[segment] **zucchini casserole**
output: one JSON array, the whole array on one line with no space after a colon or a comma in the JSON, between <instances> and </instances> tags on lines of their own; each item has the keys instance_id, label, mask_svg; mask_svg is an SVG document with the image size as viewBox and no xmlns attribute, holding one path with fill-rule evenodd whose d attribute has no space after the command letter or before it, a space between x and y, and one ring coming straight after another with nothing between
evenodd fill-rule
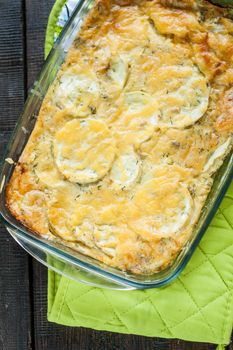
<instances>
[{"instance_id":1,"label":"zucchini casserole","mask_svg":"<svg viewBox=\"0 0 233 350\"><path fill-rule=\"evenodd\" d=\"M150 275L166 268L172 264L191 236L212 185L214 175L232 148L233 114L233 23L227 10L216 6L207 1L135 0L97 0L86 18L42 104L34 129L14 171L6 190L7 204L12 214L29 229L48 240L55 241L113 267L137 274Z\"/></svg>"}]
</instances>

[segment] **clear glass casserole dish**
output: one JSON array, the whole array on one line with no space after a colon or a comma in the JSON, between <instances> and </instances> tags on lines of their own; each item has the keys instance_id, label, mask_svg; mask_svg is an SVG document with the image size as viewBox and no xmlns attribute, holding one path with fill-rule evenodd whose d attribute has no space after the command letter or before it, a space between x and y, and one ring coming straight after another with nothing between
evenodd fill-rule
<instances>
[{"instance_id":1,"label":"clear glass casserole dish","mask_svg":"<svg viewBox=\"0 0 233 350\"><path fill-rule=\"evenodd\" d=\"M92 258L85 256L57 243L45 240L28 229L19 222L16 219L10 212L6 205L5 189L14 169L15 164L18 160L33 129L41 104L48 89L65 58L68 51L79 30L83 20L93 4L94 0L80 0L73 14L51 52L46 61L39 77L30 92L23 112L10 141L1 167L0 180L0 212L4 223L10 233L19 244L34 257L48 267L70 278L97 286L115 289L141 289L157 287L168 283L178 276L189 260L215 213L231 181L233 172L233 156L229 155L225 160L215 177L213 185L198 222L193 231L192 235L171 266L160 272L149 276L142 276L124 272L108 266Z\"/></svg>"}]
</instances>

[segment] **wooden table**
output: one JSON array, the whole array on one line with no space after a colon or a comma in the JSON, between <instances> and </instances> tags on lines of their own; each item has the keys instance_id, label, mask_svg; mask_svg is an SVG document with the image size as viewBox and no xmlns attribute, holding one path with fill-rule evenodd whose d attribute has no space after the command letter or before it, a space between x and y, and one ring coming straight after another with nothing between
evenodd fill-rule
<instances>
[{"instance_id":1,"label":"wooden table","mask_svg":"<svg viewBox=\"0 0 233 350\"><path fill-rule=\"evenodd\" d=\"M46 318L47 306L47 269L33 259L20 248L9 235L1 223L0 231L0 350L25 350L29 349L46 350L186 350L208 350L215 349L214 345L136 336L103 332L82 328L70 328L48 323ZM43 63L43 49L45 30L49 13L55 0L0 0L0 144L0 155L2 156L11 132L22 109L27 93ZM227 348L233 350L232 345Z\"/></svg>"}]
</instances>

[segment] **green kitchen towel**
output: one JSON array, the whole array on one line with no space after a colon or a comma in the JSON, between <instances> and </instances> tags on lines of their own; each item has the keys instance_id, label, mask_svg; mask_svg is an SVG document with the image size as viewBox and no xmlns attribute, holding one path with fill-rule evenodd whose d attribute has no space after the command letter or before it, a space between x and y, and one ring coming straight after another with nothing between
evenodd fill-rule
<instances>
[{"instance_id":1,"label":"green kitchen towel","mask_svg":"<svg viewBox=\"0 0 233 350\"><path fill-rule=\"evenodd\" d=\"M224 345L229 343L233 324L233 184L228 191L208 229L187 266L179 278L169 285L156 289L133 291L115 291L98 288L79 283L57 274L49 270L48 293L48 320L54 322L69 326L81 326L101 330L155 337L176 338L192 341L206 342L219 344L218 349L224 349ZM47 54L77 1L68 0L64 9L65 0L58 0L55 4L50 17L47 32L45 49Z\"/></svg>"}]
</instances>

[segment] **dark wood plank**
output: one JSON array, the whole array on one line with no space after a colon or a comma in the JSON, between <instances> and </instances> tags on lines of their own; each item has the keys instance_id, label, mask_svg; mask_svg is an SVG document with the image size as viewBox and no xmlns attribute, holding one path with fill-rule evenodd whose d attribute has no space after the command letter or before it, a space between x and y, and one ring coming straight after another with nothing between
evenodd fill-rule
<instances>
[{"instance_id":1,"label":"dark wood plank","mask_svg":"<svg viewBox=\"0 0 233 350\"><path fill-rule=\"evenodd\" d=\"M27 34L26 39L26 44L27 68L28 72L27 77L28 81L27 82L28 88L32 85L43 63L44 57L44 48L45 32L48 19L48 16L55 1L53 0L25 0L26 30Z\"/></svg>"},{"instance_id":2,"label":"dark wood plank","mask_svg":"<svg viewBox=\"0 0 233 350\"><path fill-rule=\"evenodd\" d=\"M128 335L117 334L108 332L101 332L83 328L71 328L49 323L46 318L47 308L47 269L34 260L33 265L33 300L34 308L35 350L42 350L114 350L195 350L212 350L217 347L214 345L187 342L176 340L167 340ZM40 1L34 0L26 0L27 39L27 62L28 72L27 79L29 88L38 73L43 61L43 48L45 28L50 8L54 1L50 0L44 0Z\"/></svg>"},{"instance_id":3,"label":"dark wood plank","mask_svg":"<svg viewBox=\"0 0 233 350\"><path fill-rule=\"evenodd\" d=\"M27 349L32 349L31 342L31 321L29 284L28 263L28 257L18 245L13 240L2 224L0 224L0 316L0 349L6 350ZM0 11L1 15L0 28L0 107L1 111L0 116L0 157L2 157L8 140L13 127L22 109L24 102L24 48L23 39L24 27L22 12L22 0L16 0L12 1L6 0L0 1Z\"/></svg>"}]
</instances>

